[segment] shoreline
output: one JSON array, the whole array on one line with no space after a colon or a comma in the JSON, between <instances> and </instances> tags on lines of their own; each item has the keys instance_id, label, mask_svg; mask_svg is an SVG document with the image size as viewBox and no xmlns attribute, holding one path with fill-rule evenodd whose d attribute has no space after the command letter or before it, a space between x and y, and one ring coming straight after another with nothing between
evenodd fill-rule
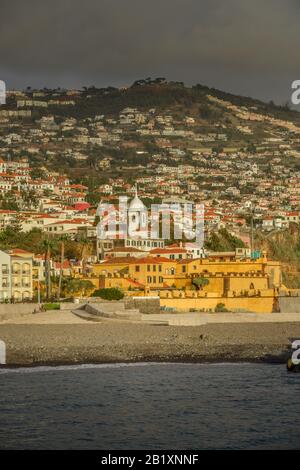
<instances>
[{"instance_id":1,"label":"shoreline","mask_svg":"<svg viewBox=\"0 0 300 470\"><path fill-rule=\"evenodd\" d=\"M168 360L155 358L155 360L145 358L137 361L121 361L99 362L85 362L81 363L67 362L37 362L30 364L12 364L0 365L0 376L2 370L10 371L24 369L37 369L43 367L50 369L56 369L60 367L66 368L70 367L79 368L86 366L91 368L99 366L107 366L118 365L122 366L130 365L134 366L135 365L174 365L178 364L185 365L223 365L238 364L242 365L251 364L278 365L283 365L287 362L281 358L275 356L270 359L266 358L256 359L250 358L246 359L246 358L241 359L237 358L234 359L214 358L202 360L192 359L191 360L185 359L172 359ZM288 352L286 352L286 357L289 357Z\"/></svg>"},{"instance_id":2,"label":"shoreline","mask_svg":"<svg viewBox=\"0 0 300 470\"><path fill-rule=\"evenodd\" d=\"M25 367L82 365L142 363L195 363L199 364L232 363L255 363L284 364L290 356L290 338L300 338L300 322L274 323L217 323L198 326L159 326L124 323L83 323L75 324L0 324L0 339L5 341L7 350L7 364L0 367L1 369Z\"/></svg>"},{"instance_id":3,"label":"shoreline","mask_svg":"<svg viewBox=\"0 0 300 470\"><path fill-rule=\"evenodd\" d=\"M111 366L118 366L122 367L131 366L139 366L172 365L207 365L205 366L214 365L250 365L254 364L267 365L285 365L285 361L275 357L270 360L262 358L261 360L255 359L229 359L219 358L202 361L203 360L171 360L167 361L163 359L149 360L145 359L140 361L114 361L108 362L72 363L74 362L66 363L37 363L22 365L24 364L12 364L0 365L0 377L1 375L1 371L11 371L43 369L51 370L60 369L64 370L66 369L73 370L89 368L95 368L103 366L107 366L108 369Z\"/></svg>"}]
</instances>

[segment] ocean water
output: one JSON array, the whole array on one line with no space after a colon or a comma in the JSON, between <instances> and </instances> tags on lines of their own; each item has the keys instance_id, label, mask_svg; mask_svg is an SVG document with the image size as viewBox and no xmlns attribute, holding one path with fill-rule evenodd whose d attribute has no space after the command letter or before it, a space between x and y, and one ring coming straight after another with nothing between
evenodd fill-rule
<instances>
[{"instance_id":1,"label":"ocean water","mask_svg":"<svg viewBox=\"0 0 300 470\"><path fill-rule=\"evenodd\" d=\"M144 449L148 450L171 449L300 449L300 374L286 372L285 365L241 364L125 364L93 366L45 367L10 370L0 369L0 449Z\"/></svg>"}]
</instances>

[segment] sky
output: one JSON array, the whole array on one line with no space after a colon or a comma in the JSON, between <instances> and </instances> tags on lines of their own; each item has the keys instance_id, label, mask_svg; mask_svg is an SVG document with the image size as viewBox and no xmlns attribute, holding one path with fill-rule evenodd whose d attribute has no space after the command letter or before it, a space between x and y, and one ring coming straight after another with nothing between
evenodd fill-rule
<instances>
[{"instance_id":1,"label":"sky","mask_svg":"<svg viewBox=\"0 0 300 470\"><path fill-rule=\"evenodd\" d=\"M31 87L56 87L79 88L83 86L126 86L141 78L163 76L170 80L184 81L187 86L199 83L222 90L283 104L290 100L292 81L300 79L300 55L298 49L300 10L300 0L91 0L0 0L0 80L4 80L8 89Z\"/></svg>"}]
</instances>

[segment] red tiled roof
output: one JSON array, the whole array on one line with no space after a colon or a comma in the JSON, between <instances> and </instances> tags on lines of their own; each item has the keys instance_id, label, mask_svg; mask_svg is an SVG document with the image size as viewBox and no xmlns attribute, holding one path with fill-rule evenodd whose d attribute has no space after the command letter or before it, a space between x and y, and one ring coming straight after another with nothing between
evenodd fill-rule
<instances>
[{"instance_id":1,"label":"red tiled roof","mask_svg":"<svg viewBox=\"0 0 300 470\"><path fill-rule=\"evenodd\" d=\"M108 251L107 253L115 253L130 252L143 253L143 250L140 250L136 248L132 247L121 247L119 248L117 247L113 249Z\"/></svg>"},{"instance_id":2,"label":"red tiled roof","mask_svg":"<svg viewBox=\"0 0 300 470\"><path fill-rule=\"evenodd\" d=\"M138 282L133 280L134 279L128 278L126 278L127 281L137 287L145 288L143 287L145 287L144 284Z\"/></svg>"},{"instance_id":3,"label":"red tiled roof","mask_svg":"<svg viewBox=\"0 0 300 470\"><path fill-rule=\"evenodd\" d=\"M70 268L70 264L69 260L64 260L63 266L63 270L64 269ZM62 268L61 267L61 263L59 262L54 262L54 267L58 269Z\"/></svg>"},{"instance_id":4,"label":"red tiled roof","mask_svg":"<svg viewBox=\"0 0 300 470\"><path fill-rule=\"evenodd\" d=\"M115 258L112 258L101 263L102 265L109 264L160 264L164 262L169 262L171 261L167 258L161 257L157 258L153 257L138 258L130 257L119 257Z\"/></svg>"},{"instance_id":5,"label":"red tiled roof","mask_svg":"<svg viewBox=\"0 0 300 470\"><path fill-rule=\"evenodd\" d=\"M20 254L31 254L31 253L25 250L17 248L10 250L11 254L13 251L13 253Z\"/></svg>"},{"instance_id":6,"label":"red tiled roof","mask_svg":"<svg viewBox=\"0 0 300 470\"><path fill-rule=\"evenodd\" d=\"M171 254L178 253L182 254L187 252L187 250L182 248L170 248L172 249L164 248L165 249L160 248L156 248L150 251L151 254Z\"/></svg>"}]
</instances>

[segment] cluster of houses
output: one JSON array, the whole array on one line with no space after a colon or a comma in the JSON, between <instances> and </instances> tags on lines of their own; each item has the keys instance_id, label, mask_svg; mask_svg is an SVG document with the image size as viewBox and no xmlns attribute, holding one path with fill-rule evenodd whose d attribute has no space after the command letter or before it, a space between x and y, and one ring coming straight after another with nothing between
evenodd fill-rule
<instances>
[{"instance_id":1,"label":"cluster of houses","mask_svg":"<svg viewBox=\"0 0 300 470\"><path fill-rule=\"evenodd\" d=\"M51 236L66 235L72 239L84 237L90 240L95 248L89 263L107 263L107 259L162 257L177 263L187 259L204 259L211 255L204 250L184 242L170 248L163 239L98 239L97 234L97 204L101 201L114 204L120 195L133 196L137 183L140 198L149 204L154 201L169 204L204 204L204 223L206 235L224 228L244 241L249 249L252 227L267 232L286 229L292 224L299 224L300 210L300 129L297 124L260 113L256 107L239 106L208 94L206 102L235 118L210 121L191 110L189 114L166 108L125 107L118 112L107 114L100 112L82 117L76 112L82 92L78 90L28 90L8 92L8 106L0 108L0 231L16 223L24 233L36 228ZM71 177L67 170L60 171L58 161L68 162L72 169L86 169L96 182L89 186L87 180ZM32 293L24 280L25 288L7 297L24 298L30 297ZM67 276L80 273L78 266L67 259L65 268ZM9 263L4 260L3 265L14 265L16 254L5 252L4 258L11 257ZM38 255L31 254L32 266L39 265ZM85 92L86 99L92 102L94 97ZM50 269L56 270L54 261ZM145 285L139 278L138 283Z\"/></svg>"},{"instance_id":2,"label":"cluster of houses","mask_svg":"<svg viewBox=\"0 0 300 470\"><path fill-rule=\"evenodd\" d=\"M62 264L46 257L19 249L0 251L0 302L27 301L40 297L41 284L47 283L47 270L50 269L50 277L61 276L71 279L80 279L91 282L90 292L103 288L115 288L123 290L128 295L159 295L162 307L179 310L198 309L215 310L221 305L237 310L245 308L254 311L271 311L275 309L279 290L284 289L281 278L280 263L268 260L265 253L254 253L248 248L238 248L232 252L208 252L201 244L179 241L166 247L164 239L158 235L151 236L143 220L146 208L137 194L130 202L126 216L127 236L119 237L120 226L116 225L114 230L98 230L98 227L108 226L106 219L110 214L102 214L96 227L97 256L93 255L89 257L84 270L82 261L64 259Z\"/></svg>"}]
</instances>

